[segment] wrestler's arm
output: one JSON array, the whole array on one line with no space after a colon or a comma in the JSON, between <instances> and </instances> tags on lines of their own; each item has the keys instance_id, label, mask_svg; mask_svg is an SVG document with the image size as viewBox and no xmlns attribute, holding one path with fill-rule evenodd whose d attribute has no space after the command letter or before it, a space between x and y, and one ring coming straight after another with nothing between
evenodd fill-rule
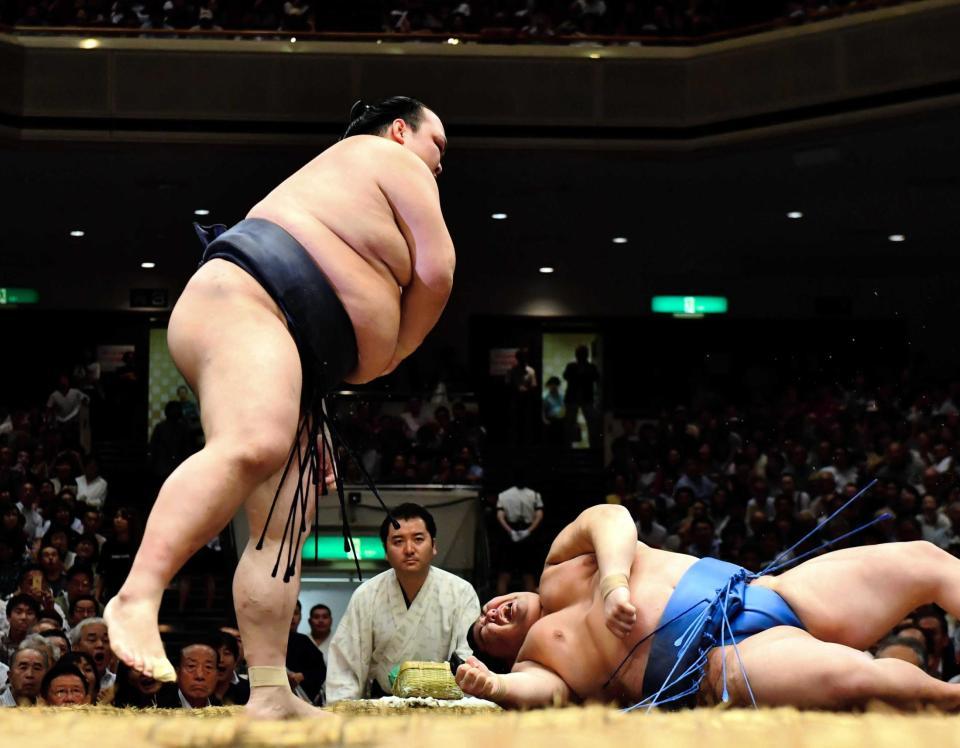
<instances>
[{"instance_id":1,"label":"wrestler's arm","mask_svg":"<svg viewBox=\"0 0 960 748\"><path fill-rule=\"evenodd\" d=\"M551 670L535 662L525 661L516 663L511 673L505 674L494 674L475 657L470 657L457 669L456 680L465 694L491 700L504 707L521 708L531 708L556 705L561 706L567 703L570 699L572 691L562 678Z\"/></svg>"},{"instance_id":2,"label":"wrestler's arm","mask_svg":"<svg viewBox=\"0 0 960 748\"><path fill-rule=\"evenodd\" d=\"M586 554L596 554L601 579L614 573L628 576L636 553L637 529L628 510L621 505L604 504L589 507L559 533L551 546L546 559L547 566L561 563Z\"/></svg>"},{"instance_id":3,"label":"wrestler's arm","mask_svg":"<svg viewBox=\"0 0 960 748\"><path fill-rule=\"evenodd\" d=\"M595 553L601 581L620 577L621 584L614 584L604 597L605 622L609 630L620 638L627 636L635 623L637 616L636 608L630 600L630 589L622 583L628 580L637 549L637 529L628 510L624 506L605 504L591 507L583 511L575 521L563 529L554 541L546 559L546 568L585 554Z\"/></svg>"},{"instance_id":4,"label":"wrestler's arm","mask_svg":"<svg viewBox=\"0 0 960 748\"><path fill-rule=\"evenodd\" d=\"M401 298L401 315L397 346L391 361L384 373L389 373L418 347L438 320L451 292L455 263L455 250L442 214L436 180L426 165L417 156L405 152L396 154L396 168L384 169L379 183L394 211L397 220L411 244L412 277L410 282L403 290Z\"/></svg>"}]
</instances>

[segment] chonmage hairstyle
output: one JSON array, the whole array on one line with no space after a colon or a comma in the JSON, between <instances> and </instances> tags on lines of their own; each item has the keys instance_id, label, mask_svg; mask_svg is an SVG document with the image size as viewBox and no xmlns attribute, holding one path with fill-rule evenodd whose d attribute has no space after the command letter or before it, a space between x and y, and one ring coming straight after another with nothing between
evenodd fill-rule
<instances>
[{"instance_id":1,"label":"chonmage hairstyle","mask_svg":"<svg viewBox=\"0 0 960 748\"><path fill-rule=\"evenodd\" d=\"M349 114L349 123L341 139L363 134L382 135L393 121L397 119L402 119L415 131L419 128L422 118L424 106L422 102L410 97L402 96L392 96L369 105L361 99L354 103Z\"/></svg>"}]
</instances>

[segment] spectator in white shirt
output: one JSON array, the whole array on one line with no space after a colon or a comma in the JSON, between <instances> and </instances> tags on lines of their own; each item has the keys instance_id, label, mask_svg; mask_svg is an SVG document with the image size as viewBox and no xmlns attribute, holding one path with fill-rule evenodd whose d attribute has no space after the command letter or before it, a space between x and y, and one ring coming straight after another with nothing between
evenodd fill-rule
<instances>
[{"instance_id":1,"label":"spectator in white shirt","mask_svg":"<svg viewBox=\"0 0 960 748\"><path fill-rule=\"evenodd\" d=\"M95 457L89 456L84 465L84 473L77 478L77 500L91 507L101 509L107 498L108 485L105 479L99 475L98 463Z\"/></svg>"},{"instance_id":2,"label":"spectator in white shirt","mask_svg":"<svg viewBox=\"0 0 960 748\"><path fill-rule=\"evenodd\" d=\"M71 387L69 377L61 375L58 381L58 387L49 395L46 406L48 411L60 425L67 425L75 422L79 415L81 407L89 402L88 396L78 389Z\"/></svg>"}]
</instances>

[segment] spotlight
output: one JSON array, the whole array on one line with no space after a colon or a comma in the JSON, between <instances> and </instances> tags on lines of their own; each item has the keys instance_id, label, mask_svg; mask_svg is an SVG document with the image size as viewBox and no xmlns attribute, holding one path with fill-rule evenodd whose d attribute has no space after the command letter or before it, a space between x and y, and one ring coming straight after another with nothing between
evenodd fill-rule
<instances>
[{"instance_id":1,"label":"spotlight","mask_svg":"<svg viewBox=\"0 0 960 748\"><path fill-rule=\"evenodd\" d=\"M291 37L290 39L290 43L292 44L297 42L297 38L295 37Z\"/></svg>"},{"instance_id":2,"label":"spotlight","mask_svg":"<svg viewBox=\"0 0 960 748\"><path fill-rule=\"evenodd\" d=\"M904 242L906 238L904 234L893 234L888 236L888 240L892 242Z\"/></svg>"},{"instance_id":3,"label":"spotlight","mask_svg":"<svg viewBox=\"0 0 960 748\"><path fill-rule=\"evenodd\" d=\"M791 211L786 214L788 218L793 219L799 219L803 218L804 214L800 211Z\"/></svg>"},{"instance_id":4,"label":"spotlight","mask_svg":"<svg viewBox=\"0 0 960 748\"><path fill-rule=\"evenodd\" d=\"M539 272L542 274L550 274L554 273L554 268L549 266L544 266L539 268Z\"/></svg>"},{"instance_id":5,"label":"spotlight","mask_svg":"<svg viewBox=\"0 0 960 748\"><path fill-rule=\"evenodd\" d=\"M625 237L619 236L613 238L612 241L615 244L624 244L628 243L628 239Z\"/></svg>"},{"instance_id":6,"label":"spotlight","mask_svg":"<svg viewBox=\"0 0 960 748\"><path fill-rule=\"evenodd\" d=\"M207 209L197 209L193 211L196 216L205 216L209 215L210 211Z\"/></svg>"},{"instance_id":7,"label":"spotlight","mask_svg":"<svg viewBox=\"0 0 960 748\"><path fill-rule=\"evenodd\" d=\"M92 38L86 38L80 42L79 46L83 49L89 50L94 49L100 46L100 41L96 39Z\"/></svg>"},{"instance_id":8,"label":"spotlight","mask_svg":"<svg viewBox=\"0 0 960 748\"><path fill-rule=\"evenodd\" d=\"M85 236L85 232L82 230L73 230L69 232L70 236L76 238L81 238Z\"/></svg>"},{"instance_id":9,"label":"spotlight","mask_svg":"<svg viewBox=\"0 0 960 748\"><path fill-rule=\"evenodd\" d=\"M146 261L141 263L141 268L146 269L152 269L156 267L156 263L154 262Z\"/></svg>"},{"instance_id":10,"label":"spotlight","mask_svg":"<svg viewBox=\"0 0 960 748\"><path fill-rule=\"evenodd\" d=\"M491 214L491 218L495 220L504 220L508 217L506 213L498 212L499 213L495 213Z\"/></svg>"}]
</instances>

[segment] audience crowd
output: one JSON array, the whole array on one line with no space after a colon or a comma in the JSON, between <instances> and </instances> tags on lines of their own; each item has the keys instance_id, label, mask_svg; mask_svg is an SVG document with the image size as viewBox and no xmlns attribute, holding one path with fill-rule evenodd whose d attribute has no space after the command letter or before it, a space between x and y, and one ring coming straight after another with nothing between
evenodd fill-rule
<instances>
[{"instance_id":1,"label":"audience crowd","mask_svg":"<svg viewBox=\"0 0 960 748\"><path fill-rule=\"evenodd\" d=\"M449 403L443 398L434 397L427 405L418 396L409 400L401 412L378 401L368 400L341 400L338 405L339 428L346 442L359 458L360 466L352 459L341 459L348 483L361 483L363 470L381 485L407 484L478 485L484 477L481 456L485 434L477 413L460 400Z\"/></svg>"},{"instance_id":2,"label":"audience crowd","mask_svg":"<svg viewBox=\"0 0 960 748\"><path fill-rule=\"evenodd\" d=\"M2 21L10 25L92 27L150 31L159 29L205 31L324 32L461 35L476 34L491 41L548 42L553 38L604 35L627 36L695 36L763 24L794 23L891 4L900 0L784 0L741 2L733 0L485 0L336 0L320 3L309 0L69 0L3 0Z\"/></svg>"},{"instance_id":3,"label":"audience crowd","mask_svg":"<svg viewBox=\"0 0 960 748\"><path fill-rule=\"evenodd\" d=\"M957 474L957 435L960 428L960 381L932 387L904 373L895 381L872 381L858 374L843 386L786 387L776 403L757 398L743 407L714 394L699 394L693 404L668 409L655 419L623 418L610 446L605 500L631 508L641 540L652 546L733 561L753 571L812 552L869 543L926 540L960 556L960 481ZM190 640L173 653L178 682L163 686L118 663L109 648L109 631L100 614L128 571L139 537L138 513L113 497L94 457L82 448L75 418L82 418L83 397L64 379L42 409L2 415L0 425L0 706L96 704L185 708L244 703L249 695L240 636L232 621L210 635ZM484 474L478 460L484 433L476 416L461 402L424 402L414 397L401 410L365 400L344 399L337 421L366 469L382 483L481 483ZM873 655L905 659L939 678L960 680L960 627L940 609L925 606L897 624ZM330 609L320 604L309 611L310 637L298 633L300 609L291 621L288 666L291 688L308 701L322 704L332 626ZM543 501L521 481L498 499L498 516L507 550L519 548L543 517ZM857 502L846 503L868 486ZM509 578L509 567L495 569Z\"/></svg>"}]
</instances>

